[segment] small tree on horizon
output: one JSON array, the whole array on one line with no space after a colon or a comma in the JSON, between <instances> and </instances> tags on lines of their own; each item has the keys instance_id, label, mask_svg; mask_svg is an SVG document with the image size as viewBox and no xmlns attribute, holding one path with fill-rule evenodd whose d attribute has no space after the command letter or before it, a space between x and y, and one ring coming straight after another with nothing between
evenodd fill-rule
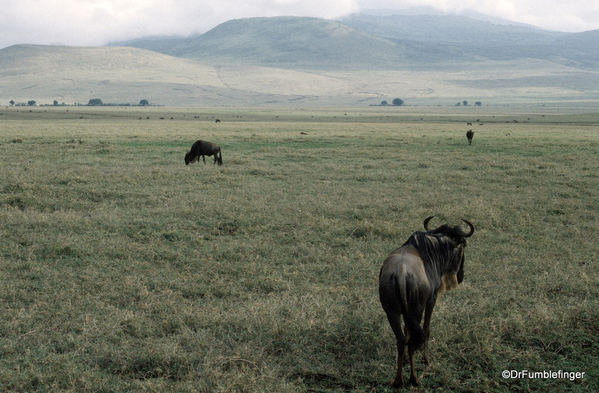
<instances>
[{"instance_id":1,"label":"small tree on horizon","mask_svg":"<svg viewBox=\"0 0 599 393\"><path fill-rule=\"evenodd\" d=\"M90 106L102 106L103 104L102 100L98 98L94 98L96 99L90 99L87 105Z\"/></svg>"},{"instance_id":2,"label":"small tree on horizon","mask_svg":"<svg viewBox=\"0 0 599 393\"><path fill-rule=\"evenodd\" d=\"M382 101L381 104L383 106L387 106L388 104L388 102L386 101Z\"/></svg>"},{"instance_id":3,"label":"small tree on horizon","mask_svg":"<svg viewBox=\"0 0 599 393\"><path fill-rule=\"evenodd\" d=\"M148 106L149 104L148 100L146 99L142 99L139 104L141 106Z\"/></svg>"},{"instance_id":4,"label":"small tree on horizon","mask_svg":"<svg viewBox=\"0 0 599 393\"><path fill-rule=\"evenodd\" d=\"M402 106L404 103L404 101L398 98L395 98L392 102L393 105L396 106Z\"/></svg>"}]
</instances>

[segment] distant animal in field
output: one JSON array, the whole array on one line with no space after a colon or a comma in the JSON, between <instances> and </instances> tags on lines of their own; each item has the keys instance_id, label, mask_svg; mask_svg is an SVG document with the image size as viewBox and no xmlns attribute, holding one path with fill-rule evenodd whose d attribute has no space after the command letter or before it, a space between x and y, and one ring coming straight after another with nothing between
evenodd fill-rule
<instances>
[{"instance_id":1,"label":"distant animal in field","mask_svg":"<svg viewBox=\"0 0 599 393\"><path fill-rule=\"evenodd\" d=\"M221 120L220 119L216 119L215 122L216 123L221 123Z\"/></svg>"},{"instance_id":2,"label":"distant animal in field","mask_svg":"<svg viewBox=\"0 0 599 393\"><path fill-rule=\"evenodd\" d=\"M472 123L470 122L467 123L468 126L472 126Z\"/></svg>"},{"instance_id":3,"label":"distant animal in field","mask_svg":"<svg viewBox=\"0 0 599 393\"><path fill-rule=\"evenodd\" d=\"M474 134L475 133L471 130L469 130L466 134L468 141L469 145L473 144L472 143L472 141Z\"/></svg>"},{"instance_id":4,"label":"distant animal in field","mask_svg":"<svg viewBox=\"0 0 599 393\"><path fill-rule=\"evenodd\" d=\"M219 166L222 165L222 155L220 146L217 145L211 142L199 140L192 145L191 149L185 156L185 164L188 165L197 161L202 157L205 165L206 163L205 156L214 156L214 164L218 163Z\"/></svg>"},{"instance_id":5,"label":"distant animal in field","mask_svg":"<svg viewBox=\"0 0 599 393\"><path fill-rule=\"evenodd\" d=\"M470 222L463 220L471 229L467 233L459 226L454 227L444 224L435 229L429 229L428 224L432 216L424 220L425 231L415 231L402 246L394 251L385 259L379 275L379 295L381 303L396 338L398 367L395 379L392 383L394 387L404 386L402 374L404 360L409 355L411 370L410 383L415 386L420 384L415 372L414 352L424 344L424 363L429 364L428 344L431 316L438 296L447 291L455 288L463 281L464 271L464 249L466 245L466 239L474 234L474 227ZM424 312L424 325L419 326ZM400 323L403 316L404 330Z\"/></svg>"}]
</instances>

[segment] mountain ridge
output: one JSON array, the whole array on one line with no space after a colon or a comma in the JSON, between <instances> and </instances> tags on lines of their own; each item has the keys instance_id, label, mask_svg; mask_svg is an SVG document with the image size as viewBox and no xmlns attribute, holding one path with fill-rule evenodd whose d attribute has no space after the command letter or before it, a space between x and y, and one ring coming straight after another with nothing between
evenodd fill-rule
<instances>
[{"instance_id":1,"label":"mountain ridge","mask_svg":"<svg viewBox=\"0 0 599 393\"><path fill-rule=\"evenodd\" d=\"M497 60L510 60L527 57L559 62L560 64L588 69L599 67L599 59L591 49L593 43L599 45L599 39L593 31L582 33L566 33L554 32L524 25L499 25L458 15L376 16L365 14L355 14L337 21L304 17L282 17L233 19L217 26L206 33L185 38L157 38L150 40L136 40L110 44L117 46L130 46L209 63L233 63L280 67L291 69L399 69L403 68L418 69L436 68L443 63L450 65L477 62L482 59Z\"/></svg>"},{"instance_id":2,"label":"mountain ridge","mask_svg":"<svg viewBox=\"0 0 599 393\"><path fill-rule=\"evenodd\" d=\"M386 25L399 19L389 17L378 28L386 31L384 38L372 28L359 29L339 21L298 17L273 17L269 18L247 18L228 21L201 35L188 37L151 37L100 47L75 47L22 45L0 49L0 99L21 101L36 100L85 103L90 99L100 97L103 101L137 103L142 99L165 105L257 105L277 103L316 105L355 105L374 104L400 97L407 103L447 104L457 100L505 102L518 101L590 101L599 99L599 55L593 49L599 40L599 30L580 33L554 33L521 26L503 27L466 18L444 18L445 27L435 18L415 18L412 23L420 24L420 31L407 25L386 29ZM434 24L439 26L437 33L418 39L423 33L432 29ZM374 23L370 15L351 23ZM457 22L463 28L448 35ZM521 34L531 34L528 39L518 39Z\"/></svg>"}]
</instances>

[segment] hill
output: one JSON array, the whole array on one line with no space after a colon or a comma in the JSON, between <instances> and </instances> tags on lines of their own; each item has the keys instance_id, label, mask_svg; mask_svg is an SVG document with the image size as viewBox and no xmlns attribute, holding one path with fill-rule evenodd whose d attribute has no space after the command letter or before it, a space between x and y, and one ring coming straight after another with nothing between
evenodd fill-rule
<instances>
[{"instance_id":1,"label":"hill","mask_svg":"<svg viewBox=\"0 0 599 393\"><path fill-rule=\"evenodd\" d=\"M200 36L191 37L187 39L174 38L165 40L137 41L118 44L153 50L170 55L209 63L228 64L245 64L296 69L340 69L389 68L404 56L402 49L397 43L362 32L335 21L313 18L286 17L254 18L231 20L220 25Z\"/></svg>"},{"instance_id":2,"label":"hill","mask_svg":"<svg viewBox=\"0 0 599 393\"><path fill-rule=\"evenodd\" d=\"M188 105L216 106L225 105L250 105L284 103L331 104L350 105L370 99L373 95L370 91L359 92L356 84L363 85L359 75L351 73L347 75L306 72L286 69L235 65L210 65L191 60L174 57L143 49L123 47L75 47L18 45L0 50L0 85L1 89L0 105L7 105L10 100L22 104L34 99L38 104L51 104L55 99L60 104L86 104L90 99L99 98L105 103L122 103L137 104L143 99L149 100L150 104L179 106Z\"/></svg>"},{"instance_id":3,"label":"hill","mask_svg":"<svg viewBox=\"0 0 599 393\"><path fill-rule=\"evenodd\" d=\"M524 59L546 60L583 69L596 69L599 65L599 55L594 49L599 43L599 37L595 32L577 33L564 33L548 31L525 25L502 25L458 15L396 15L382 16L363 14L355 14L340 21L295 17L251 18L227 21L202 35L185 38L158 38L137 40L114 44L147 49L174 56L215 64L246 64L293 69L348 70L435 70L464 69L464 63L477 63L482 60L505 61Z\"/></svg>"},{"instance_id":4,"label":"hill","mask_svg":"<svg viewBox=\"0 0 599 393\"><path fill-rule=\"evenodd\" d=\"M316 105L370 105L400 97L409 105L450 105L463 100L497 104L523 102L587 102L599 99L599 54L593 50L599 40L599 31L572 34L549 32L525 26L505 26L463 17L433 16L400 17L357 15L341 22L312 18L284 17L231 20L200 36L186 37L153 37L96 48L20 45L0 50L0 84L3 101L50 103L55 99L60 103L86 103L94 97L106 102L135 104L146 98L151 104L172 105L252 105L271 104Z\"/></svg>"},{"instance_id":5,"label":"hill","mask_svg":"<svg viewBox=\"0 0 599 393\"><path fill-rule=\"evenodd\" d=\"M389 39L450 44L468 44L476 46L490 46L551 44L558 38L564 36L566 33L553 32L525 25L503 24L479 20L459 15L382 15L354 14L341 20L345 25L376 36Z\"/></svg>"},{"instance_id":6,"label":"hill","mask_svg":"<svg viewBox=\"0 0 599 393\"><path fill-rule=\"evenodd\" d=\"M0 50L0 82L2 86L3 99L19 102L32 99L40 103L50 103L54 100L67 103L86 103L93 98L102 98L105 102L122 103L139 103L141 99L148 99L152 102L168 103L168 92L186 86L205 86L214 89L224 88L214 68L187 60L174 58L154 52L133 48L105 47L71 47L28 45L18 45Z\"/></svg>"},{"instance_id":7,"label":"hill","mask_svg":"<svg viewBox=\"0 0 599 393\"><path fill-rule=\"evenodd\" d=\"M481 58L479 46L483 46L484 38L473 40L463 39L469 35L462 29L454 29L470 19L462 17L444 19L439 17L391 17L355 16L341 22L314 18L293 17L251 18L231 20L220 25L202 35L185 38L159 38L136 40L114 44L151 50L170 55L213 64L245 64L292 69L345 70L414 70L447 69L459 67L465 62L478 62ZM493 36L496 30L488 29L489 23L472 21L471 31L487 31L486 36ZM445 20L436 34L432 33L440 20ZM451 35L445 33L453 29L458 31ZM510 40L498 40L505 46ZM423 30L417 25L430 26Z\"/></svg>"}]
</instances>

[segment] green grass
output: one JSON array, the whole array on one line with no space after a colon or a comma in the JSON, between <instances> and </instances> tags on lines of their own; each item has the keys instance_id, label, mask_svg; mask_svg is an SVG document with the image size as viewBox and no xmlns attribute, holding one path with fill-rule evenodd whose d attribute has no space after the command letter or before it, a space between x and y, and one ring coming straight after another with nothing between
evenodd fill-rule
<instances>
[{"instance_id":1,"label":"green grass","mask_svg":"<svg viewBox=\"0 0 599 393\"><path fill-rule=\"evenodd\" d=\"M0 289L0 389L7 391L205 391L364 391L390 392L395 363L395 342L378 299L378 272L384 258L434 213L436 222L458 223L461 217L473 221L477 230L467 245L464 283L438 301L432 320L431 365L425 367L418 356L418 373L422 378L422 391L597 391L599 312L598 292L599 140L597 115L534 117L526 123L504 122L516 113L487 113L482 127L476 124L473 145L467 147L465 115L408 109L379 122L377 109L347 112L340 110L279 113L251 111L163 110L176 120L138 120L133 111L97 109L94 118L50 111L37 117L12 109L0 125ZM224 165L184 164L183 155L197 138L221 144ZM582 380L502 379L502 370L557 370L586 372ZM213 114L224 120L215 125Z\"/></svg>"}]
</instances>

